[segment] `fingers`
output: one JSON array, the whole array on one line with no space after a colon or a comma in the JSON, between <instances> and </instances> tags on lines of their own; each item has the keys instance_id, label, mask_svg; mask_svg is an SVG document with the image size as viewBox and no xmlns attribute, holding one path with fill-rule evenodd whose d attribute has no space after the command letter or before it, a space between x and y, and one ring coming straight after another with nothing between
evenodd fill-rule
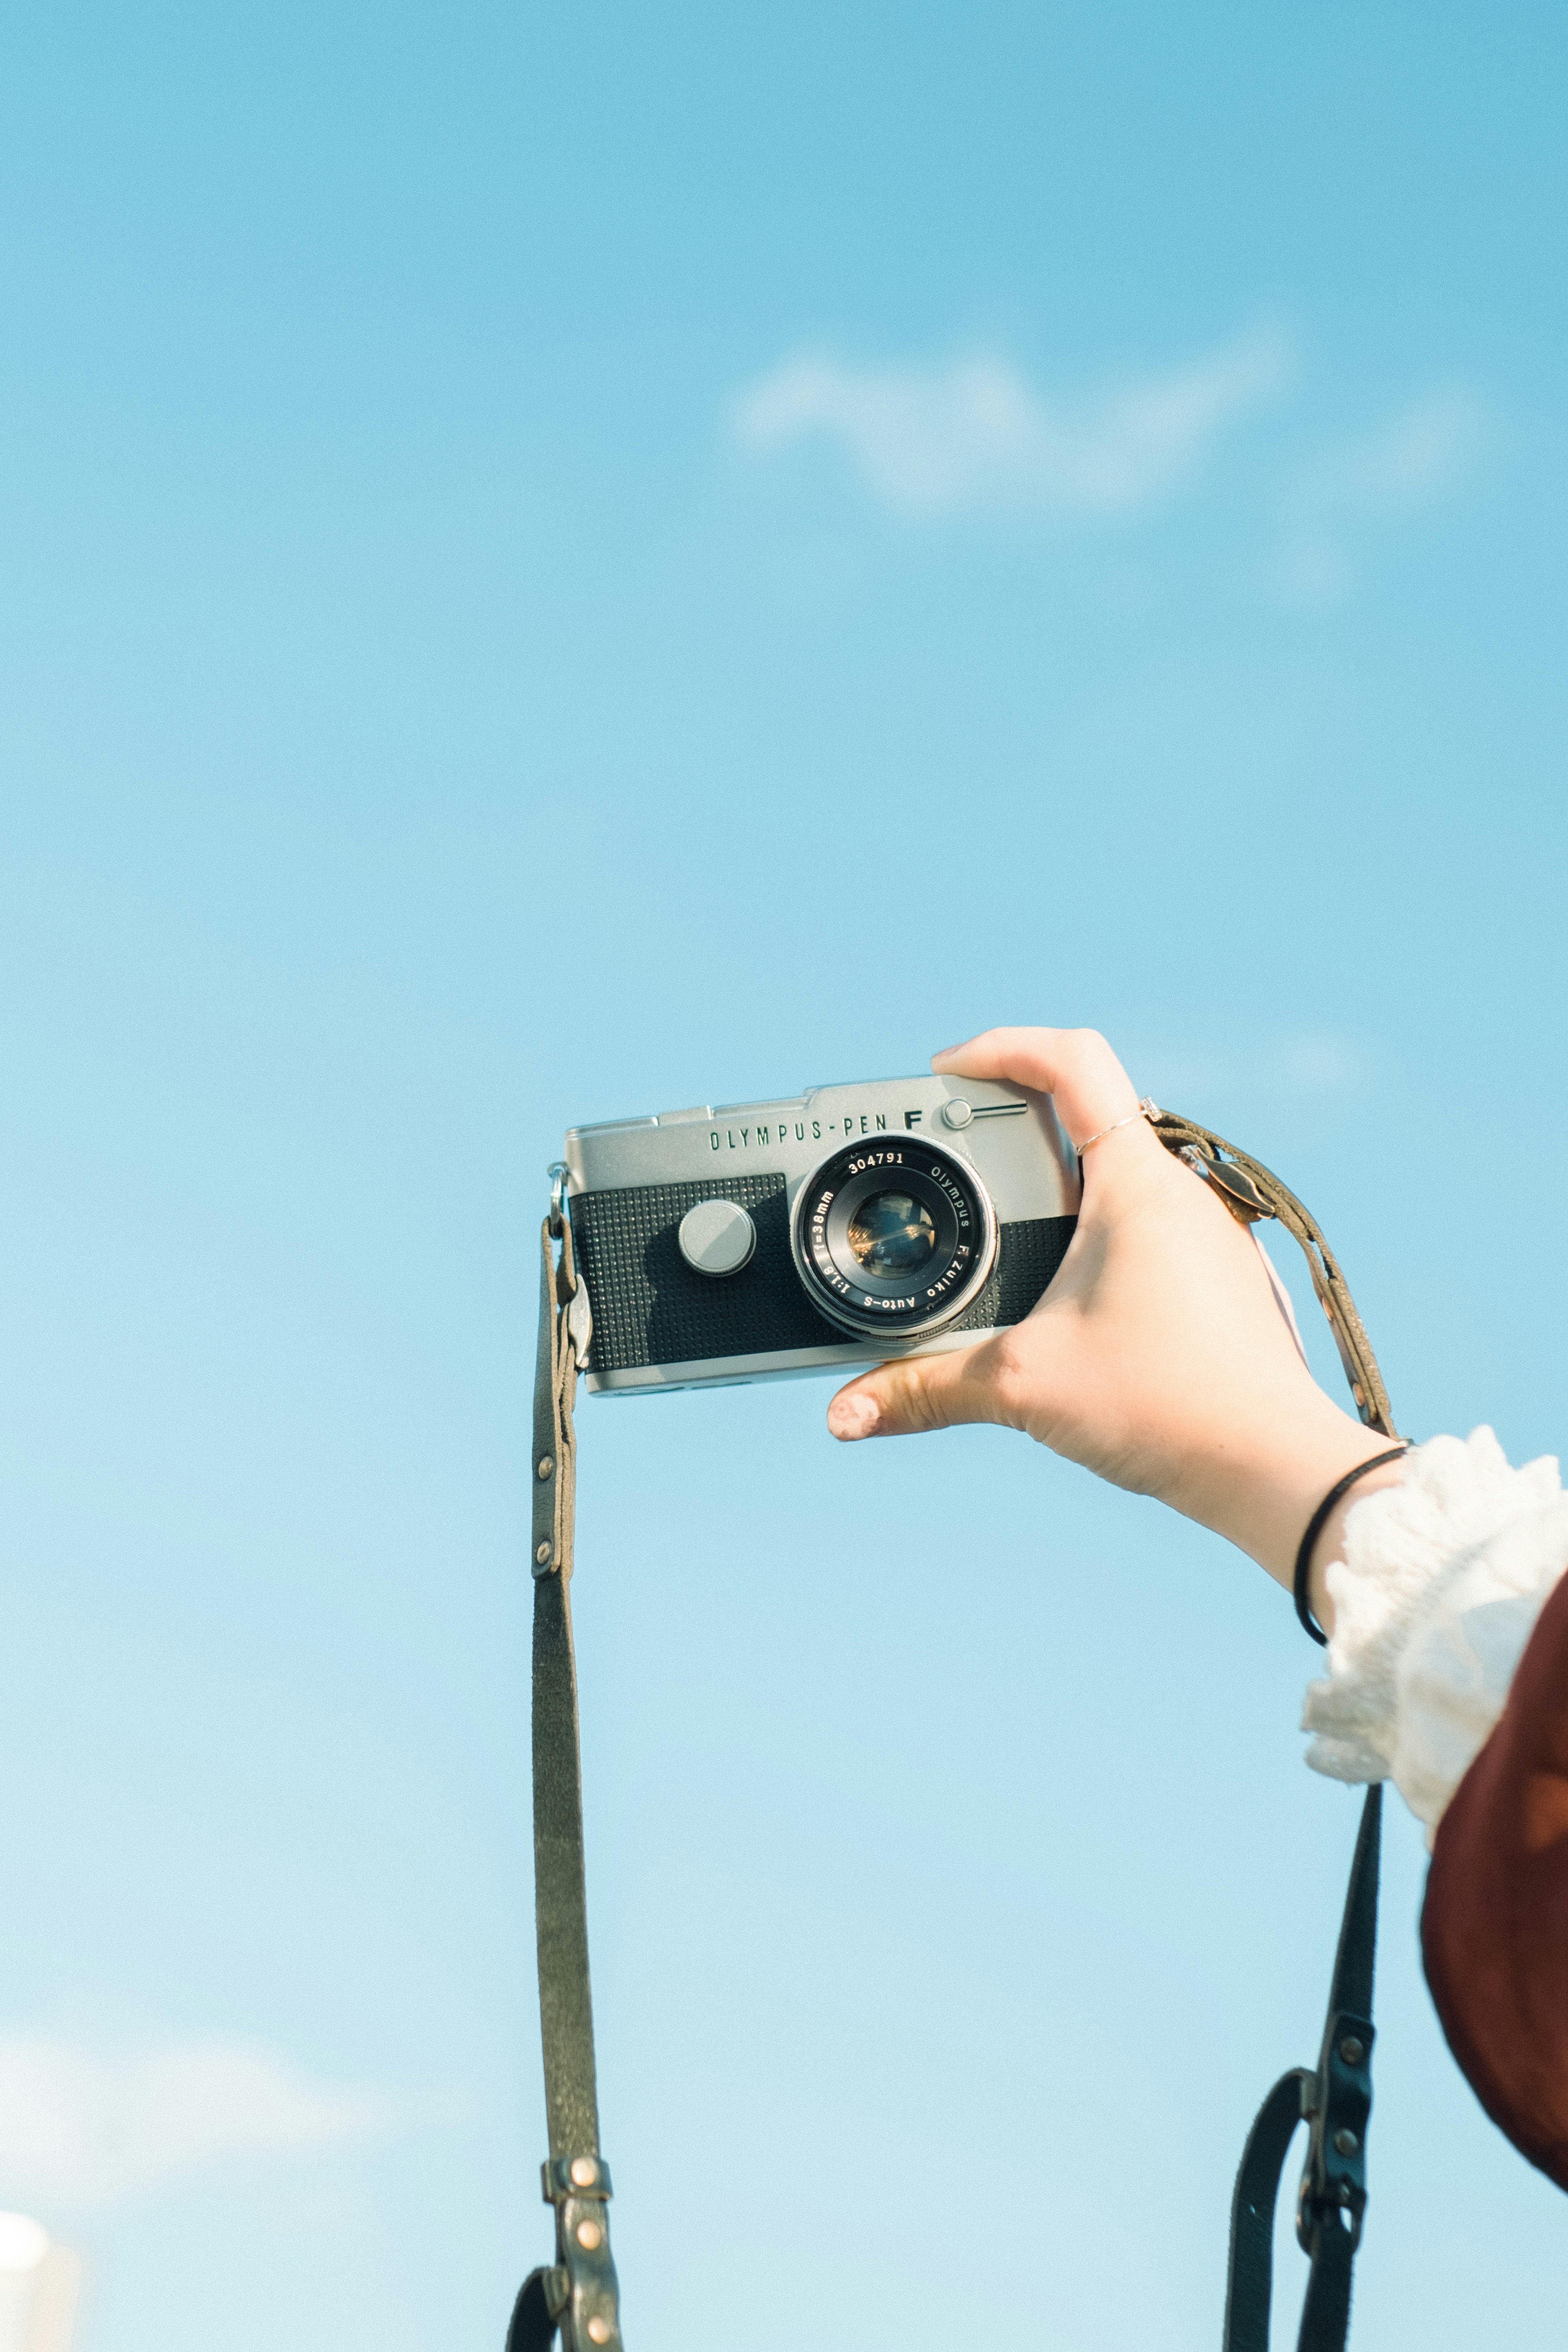
<instances>
[{"instance_id":1,"label":"fingers","mask_svg":"<svg viewBox=\"0 0 1568 2352\"><path fill-rule=\"evenodd\" d=\"M856 1379L834 1397L828 1409L828 1426L831 1434L846 1442L873 1435L894 1435L1000 1418L996 1401L983 1376L988 1346L889 1362Z\"/></svg>"},{"instance_id":2,"label":"fingers","mask_svg":"<svg viewBox=\"0 0 1568 2352\"><path fill-rule=\"evenodd\" d=\"M941 1074L993 1079L1054 1096L1058 1113L1071 1139L1078 1144L1137 1110L1137 1091L1105 1039L1093 1030L1009 1027L995 1029L933 1057L933 1067Z\"/></svg>"}]
</instances>

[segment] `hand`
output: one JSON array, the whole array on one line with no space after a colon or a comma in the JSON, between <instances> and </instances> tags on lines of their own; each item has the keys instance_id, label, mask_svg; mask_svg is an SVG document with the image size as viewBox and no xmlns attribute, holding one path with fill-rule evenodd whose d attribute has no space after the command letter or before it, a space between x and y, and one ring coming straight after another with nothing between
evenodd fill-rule
<instances>
[{"instance_id":1,"label":"hand","mask_svg":"<svg viewBox=\"0 0 1568 2352\"><path fill-rule=\"evenodd\" d=\"M828 1426L841 1439L900 1434L982 1420L1017 1428L1115 1485L1155 1496L1239 1544L1288 1587L1303 1528L1322 1496L1346 1470L1388 1445L1325 1395L1304 1366L1250 1234L1194 1172L1166 1151L1146 1121L1134 1118L1086 1153L1078 1229L1055 1279L1026 1320L967 1349L892 1361L852 1381L829 1405ZM1050 1095L1069 1137L1082 1141L1137 1111L1135 1090L1105 1040L1092 1030L998 1029L933 1058L938 1073L996 1080ZM1400 1475L1394 1465L1358 1483L1316 1547L1319 1566L1336 1557L1340 1519L1352 1502ZM1313 1602L1326 1628L1330 1605L1315 1577Z\"/></svg>"}]
</instances>

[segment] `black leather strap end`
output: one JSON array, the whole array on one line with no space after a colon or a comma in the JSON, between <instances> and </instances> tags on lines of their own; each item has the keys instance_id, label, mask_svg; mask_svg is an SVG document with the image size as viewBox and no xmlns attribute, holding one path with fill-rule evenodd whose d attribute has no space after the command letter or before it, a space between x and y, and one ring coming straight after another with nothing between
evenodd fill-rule
<instances>
[{"instance_id":1,"label":"black leather strap end","mask_svg":"<svg viewBox=\"0 0 1568 2352\"><path fill-rule=\"evenodd\" d=\"M1370 1472L1401 1457L1410 1450L1409 1443L1402 1443L1355 1465L1332 1487L1317 1507L1308 1524L1296 1557L1293 1581L1295 1612L1303 1629L1315 1643L1325 1647L1328 1640L1312 1614L1310 1598L1310 1574L1315 1546L1332 1513L1351 1487Z\"/></svg>"},{"instance_id":2,"label":"black leather strap end","mask_svg":"<svg viewBox=\"0 0 1568 2352\"><path fill-rule=\"evenodd\" d=\"M559 2273L540 2268L530 2273L518 2294L507 2336L506 2352L548 2352L557 2334L559 2311L565 2306L564 2281L558 2285ZM552 2312L550 2289L555 2288L559 2299Z\"/></svg>"},{"instance_id":3,"label":"black leather strap end","mask_svg":"<svg viewBox=\"0 0 1568 2352\"><path fill-rule=\"evenodd\" d=\"M1272 2087L1254 2122L1245 2147L1233 2193L1223 2352L1269 2352L1272 2291L1274 2221L1281 2172L1291 2139L1302 2119L1314 2079L1307 2069L1296 2068Z\"/></svg>"}]
</instances>

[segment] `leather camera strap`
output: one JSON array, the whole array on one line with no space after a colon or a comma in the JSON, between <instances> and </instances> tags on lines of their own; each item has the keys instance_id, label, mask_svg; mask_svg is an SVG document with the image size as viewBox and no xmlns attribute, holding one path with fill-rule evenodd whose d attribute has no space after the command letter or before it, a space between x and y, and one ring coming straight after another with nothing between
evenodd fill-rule
<instances>
[{"instance_id":1,"label":"leather camera strap","mask_svg":"<svg viewBox=\"0 0 1568 2352\"><path fill-rule=\"evenodd\" d=\"M1365 2144L1372 2096L1371 2063L1382 1788L1375 1782L1364 1801L1317 2067L1292 2069L1275 2084L1261 2105L1246 2144L1233 2194L1223 2352L1269 2352L1274 2216L1284 2158L1298 2123L1309 2123L1308 2149L1298 2197L1296 2235L1311 2263L1298 2338L1298 2352L1343 2352L1349 2328L1353 2263L1360 2243L1366 2200ZM1275 1217L1298 1241L1332 1330L1358 1413L1365 1425L1396 1437L1386 1390L1354 1301L1322 1232L1304 1206L1266 1166L1194 1121L1153 1109L1148 1116L1163 1144L1212 1185L1236 1219L1249 1225Z\"/></svg>"},{"instance_id":2,"label":"leather camera strap","mask_svg":"<svg viewBox=\"0 0 1568 2352\"><path fill-rule=\"evenodd\" d=\"M1330 1324L1358 1414L1364 1424L1395 1438L1389 1402L1375 1359L1354 1301L1322 1233L1301 1202L1262 1163L1201 1126L1175 1113L1155 1110L1150 1120L1164 1145L1212 1183L1234 1215L1245 1224L1276 1218L1297 1242L1305 1256L1315 1293Z\"/></svg>"},{"instance_id":3,"label":"leather camera strap","mask_svg":"<svg viewBox=\"0 0 1568 2352\"><path fill-rule=\"evenodd\" d=\"M532 2272L517 2295L506 2352L547 2352L559 2331L562 2352L603 2352L622 2345L618 2284L609 2242L610 2175L600 2150L587 1930L578 1699L570 1601L575 1500L574 1390L591 1329L587 1294L577 1275L570 1220L559 1181L541 1232L539 1324L534 1402L532 1567L535 1583L532 1741L538 1964L549 2156L542 2169L543 2195L556 2213L556 2263ZM1297 2352L1343 2352L1349 2324L1352 2266L1364 2216L1382 1788L1374 1784L1364 1800L1317 2068L1292 2068L1269 2093L1249 2136L1233 2196L1223 2352L1269 2352L1274 2211L1285 2155L1298 2122L1310 2123L1309 2146L1298 2203L1298 2236L1311 2265ZM1364 1423L1394 1436L1385 1388L1349 1289L1312 1215L1268 1168L1208 1130L1171 1112L1150 1111L1160 1141L1209 1182L1241 1223L1277 1218L1301 1245Z\"/></svg>"},{"instance_id":4,"label":"leather camera strap","mask_svg":"<svg viewBox=\"0 0 1568 2352\"><path fill-rule=\"evenodd\" d=\"M533 1536L532 1759L538 1968L549 2156L542 2168L542 2193L556 2213L556 2263L532 2272L519 2293L507 2336L507 2352L546 2352L559 2329L563 2352L603 2352L620 2346L619 2289L609 2239L610 2171L601 2157L587 1928L578 1697L570 1600L575 1502L574 1402L583 1328L570 1223L559 1192L541 1230L539 1320L533 1422Z\"/></svg>"},{"instance_id":5,"label":"leather camera strap","mask_svg":"<svg viewBox=\"0 0 1568 2352\"><path fill-rule=\"evenodd\" d=\"M1349 2327L1353 2262L1360 2242L1365 2202L1365 2137L1372 2095L1370 2063L1375 2032L1371 2016L1375 1941L1382 1787L1373 1783L1364 1799L1317 2068L1290 2070L1271 2089L1256 2117L1244 2149L1233 2195L1223 2352L1269 2352L1274 2216L1284 2158L1298 2123L1309 2123L1308 2153L1298 2198L1297 2235L1312 2263L1298 2337L1298 2352L1343 2352Z\"/></svg>"}]
</instances>

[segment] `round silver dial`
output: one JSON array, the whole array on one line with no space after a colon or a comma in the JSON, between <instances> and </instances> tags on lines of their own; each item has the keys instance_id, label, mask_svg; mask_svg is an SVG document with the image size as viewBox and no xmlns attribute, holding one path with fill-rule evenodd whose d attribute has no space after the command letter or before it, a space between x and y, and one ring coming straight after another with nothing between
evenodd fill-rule
<instances>
[{"instance_id":1,"label":"round silver dial","mask_svg":"<svg viewBox=\"0 0 1568 2352\"><path fill-rule=\"evenodd\" d=\"M692 1269L710 1277L727 1277L742 1270L755 1252L757 1236L754 1222L745 1208L727 1199L713 1198L698 1202L685 1214L678 1226L677 1242L682 1257Z\"/></svg>"}]
</instances>

